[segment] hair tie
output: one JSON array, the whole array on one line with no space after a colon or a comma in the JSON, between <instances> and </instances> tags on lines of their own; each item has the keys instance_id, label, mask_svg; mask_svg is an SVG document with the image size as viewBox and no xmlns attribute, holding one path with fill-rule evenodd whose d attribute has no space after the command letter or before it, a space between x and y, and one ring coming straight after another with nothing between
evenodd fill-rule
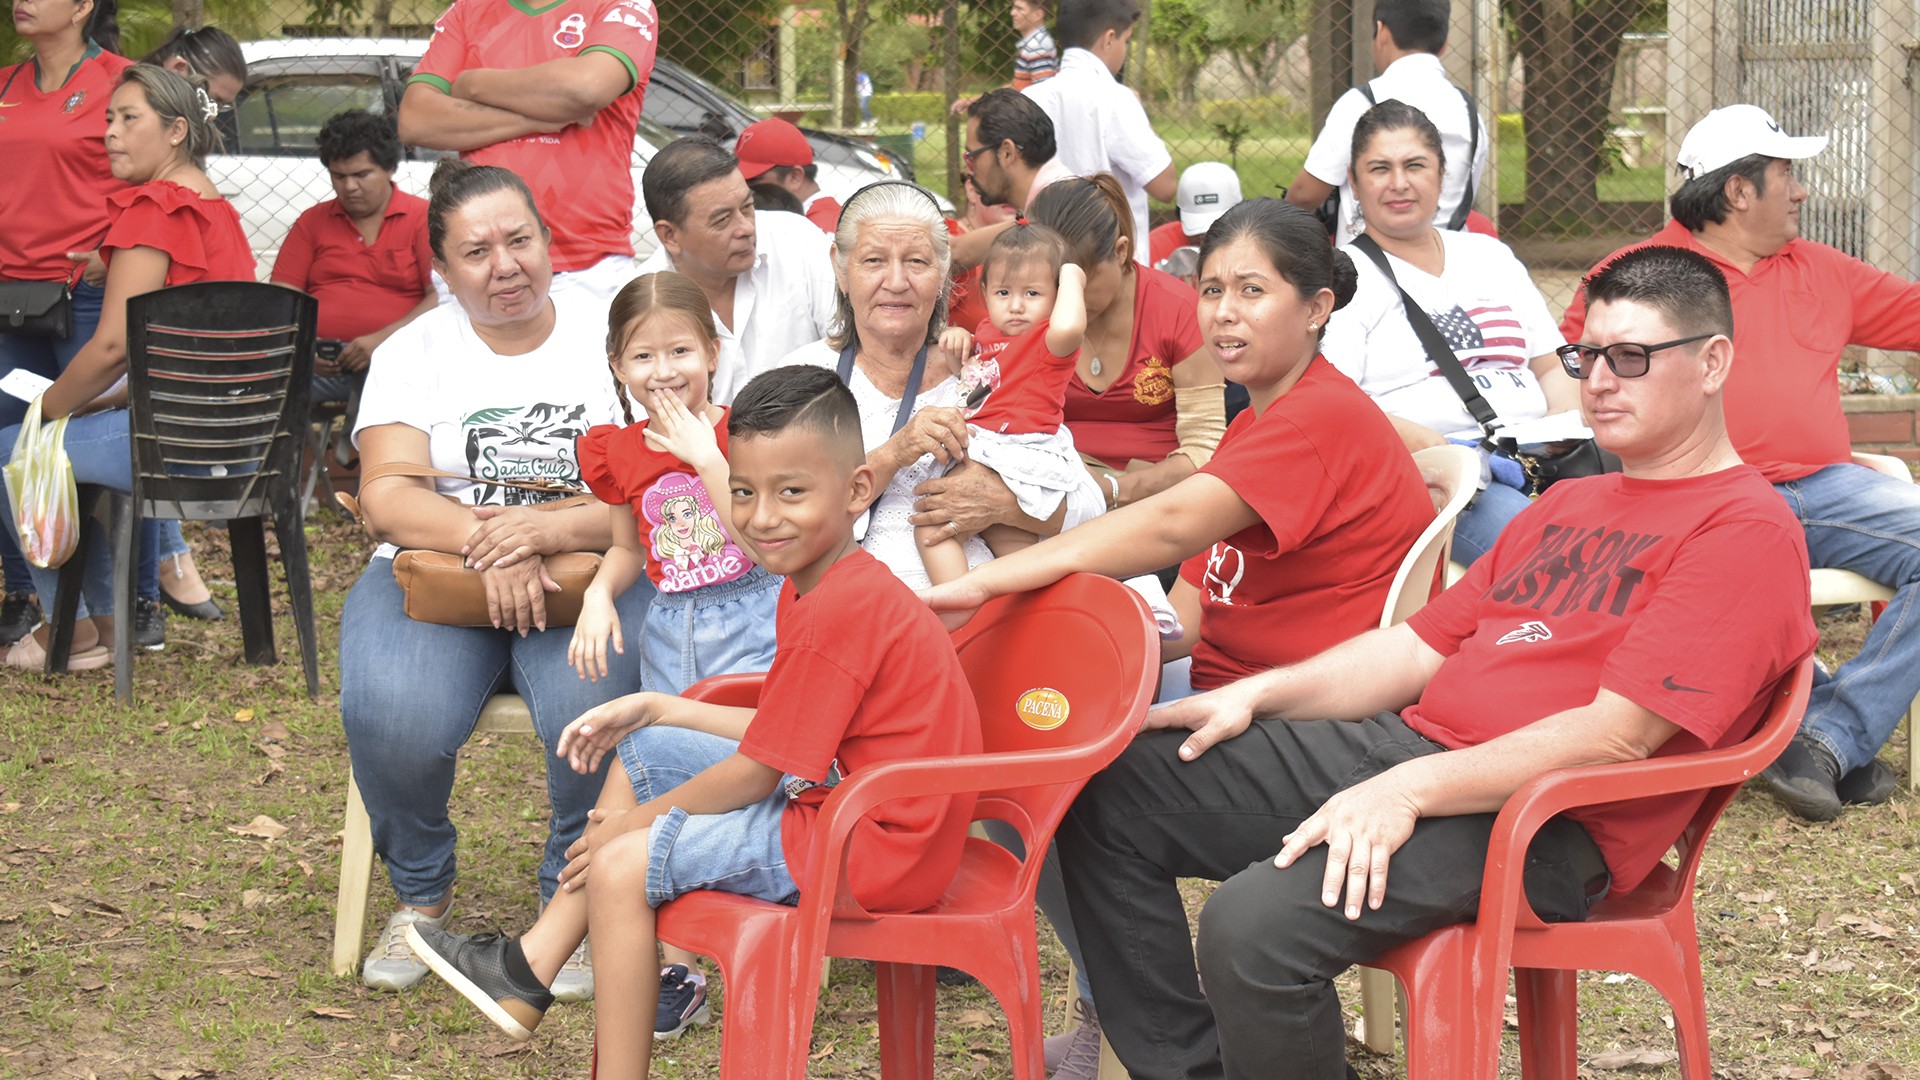
<instances>
[{"instance_id":1,"label":"hair tie","mask_svg":"<svg viewBox=\"0 0 1920 1080\"><path fill-rule=\"evenodd\" d=\"M205 120L211 122L216 119L219 109L218 105L210 96L204 88L195 87L195 93Z\"/></svg>"}]
</instances>

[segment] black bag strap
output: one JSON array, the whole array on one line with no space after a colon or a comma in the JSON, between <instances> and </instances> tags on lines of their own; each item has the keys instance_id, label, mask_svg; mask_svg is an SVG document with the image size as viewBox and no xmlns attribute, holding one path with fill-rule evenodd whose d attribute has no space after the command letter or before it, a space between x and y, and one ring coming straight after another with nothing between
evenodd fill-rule
<instances>
[{"instance_id":1,"label":"black bag strap","mask_svg":"<svg viewBox=\"0 0 1920 1080\"><path fill-rule=\"evenodd\" d=\"M1498 424L1497 414L1483 396L1429 316L1402 287L1391 269L1384 252L1370 236L1363 234L1352 240L1352 245L1367 256L1400 294L1407 320L1431 360L1439 369L1475 421L1491 436L1493 427Z\"/></svg>"},{"instance_id":2,"label":"black bag strap","mask_svg":"<svg viewBox=\"0 0 1920 1080\"><path fill-rule=\"evenodd\" d=\"M1466 161L1466 181L1461 200L1447 226L1450 230L1459 231L1464 227L1475 200L1474 162L1477 155L1480 127L1476 105L1470 94L1464 88L1457 88L1462 97L1468 113L1470 137Z\"/></svg>"},{"instance_id":3,"label":"black bag strap","mask_svg":"<svg viewBox=\"0 0 1920 1080\"><path fill-rule=\"evenodd\" d=\"M910 421L916 400L921 392L929 346L923 345L914 359L893 427L893 433L898 433ZM838 363L838 375L843 384L849 385L857 348L850 344L841 350Z\"/></svg>"},{"instance_id":4,"label":"black bag strap","mask_svg":"<svg viewBox=\"0 0 1920 1080\"><path fill-rule=\"evenodd\" d=\"M5 95L10 89L18 75L27 65L30 61L23 61L17 65L7 79L4 85L0 85L0 100L4 100Z\"/></svg>"}]
</instances>

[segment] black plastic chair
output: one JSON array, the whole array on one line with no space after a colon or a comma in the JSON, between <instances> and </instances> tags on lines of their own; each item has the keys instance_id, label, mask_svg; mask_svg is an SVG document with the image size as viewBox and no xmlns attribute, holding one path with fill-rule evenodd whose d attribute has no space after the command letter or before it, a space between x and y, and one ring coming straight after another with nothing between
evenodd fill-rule
<instances>
[{"instance_id":1,"label":"black plastic chair","mask_svg":"<svg viewBox=\"0 0 1920 1080\"><path fill-rule=\"evenodd\" d=\"M283 286L248 282L205 282L167 288L129 298L127 315L132 475L131 494L82 485L82 503L111 518L114 552L116 697L131 704L136 543L143 517L225 521L231 542L245 659L257 665L276 662L263 520L271 517L278 538L309 694L319 694L317 643L300 492L313 360L317 303L312 296ZM85 563L87 529L75 554L61 570L47 671L64 671Z\"/></svg>"}]
</instances>

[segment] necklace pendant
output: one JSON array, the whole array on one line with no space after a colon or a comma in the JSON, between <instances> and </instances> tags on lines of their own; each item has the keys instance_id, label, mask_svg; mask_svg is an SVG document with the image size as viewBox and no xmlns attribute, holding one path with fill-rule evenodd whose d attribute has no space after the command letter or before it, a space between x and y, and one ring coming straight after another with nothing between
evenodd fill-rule
<instances>
[{"instance_id":1,"label":"necklace pendant","mask_svg":"<svg viewBox=\"0 0 1920 1080\"><path fill-rule=\"evenodd\" d=\"M1098 357L1089 357L1089 363L1090 373L1097 378L1103 374L1103 365Z\"/></svg>"}]
</instances>

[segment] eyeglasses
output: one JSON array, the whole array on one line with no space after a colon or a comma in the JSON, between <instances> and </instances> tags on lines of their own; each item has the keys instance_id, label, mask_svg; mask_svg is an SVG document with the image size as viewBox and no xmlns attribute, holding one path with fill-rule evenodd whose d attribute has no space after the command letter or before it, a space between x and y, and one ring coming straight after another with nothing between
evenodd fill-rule
<instances>
[{"instance_id":1,"label":"eyeglasses","mask_svg":"<svg viewBox=\"0 0 1920 1080\"><path fill-rule=\"evenodd\" d=\"M1622 342L1602 347L1584 344L1566 344L1555 350L1567 374L1575 379L1586 380L1603 356L1614 375L1623 378L1638 378L1649 372L1651 355L1659 351L1704 340L1716 336L1710 332L1652 345Z\"/></svg>"},{"instance_id":2,"label":"eyeglasses","mask_svg":"<svg viewBox=\"0 0 1920 1080\"><path fill-rule=\"evenodd\" d=\"M961 154L965 169L971 171L974 159L979 155L989 152L996 148L991 146L983 146L972 150L966 151Z\"/></svg>"}]
</instances>

